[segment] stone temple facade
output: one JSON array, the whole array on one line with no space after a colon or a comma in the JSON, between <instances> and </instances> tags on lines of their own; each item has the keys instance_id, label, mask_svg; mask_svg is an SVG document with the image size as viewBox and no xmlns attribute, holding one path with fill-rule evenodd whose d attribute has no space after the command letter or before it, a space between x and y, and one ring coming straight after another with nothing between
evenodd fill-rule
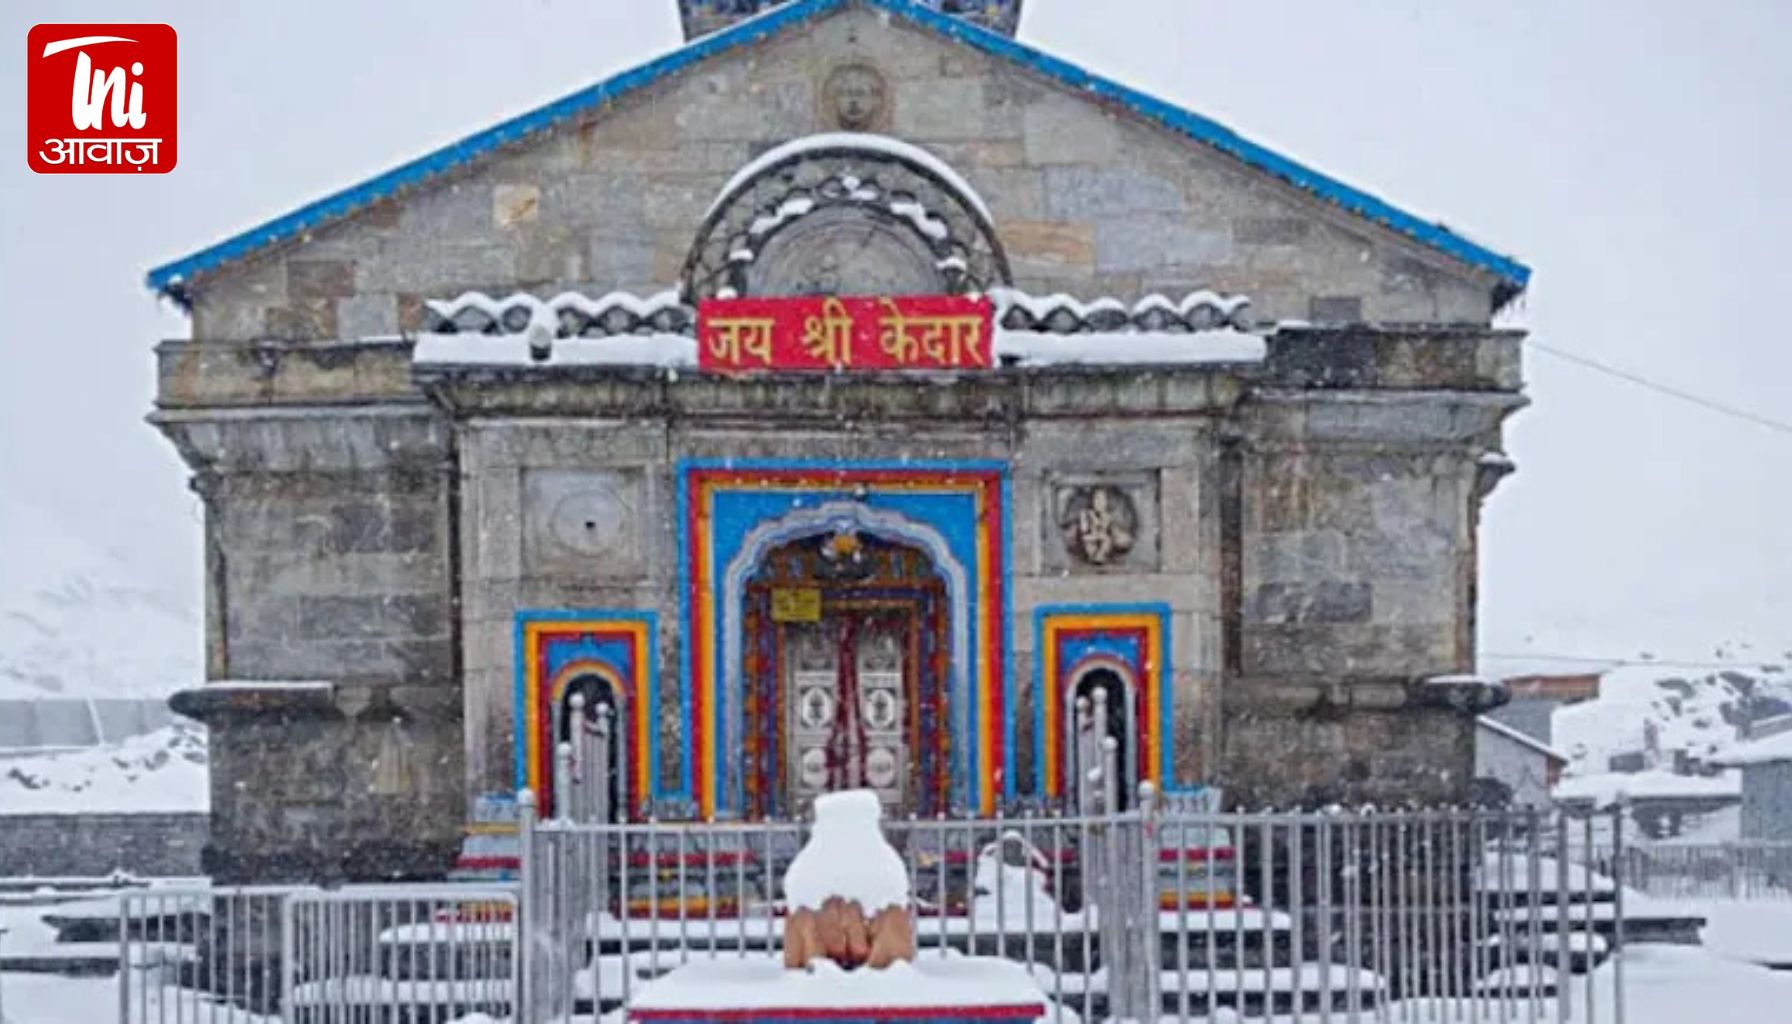
<instances>
[{"instance_id":1,"label":"stone temple facade","mask_svg":"<svg viewBox=\"0 0 1792 1024\"><path fill-rule=\"evenodd\" d=\"M1078 698L1105 697L1127 782L1249 805L1460 797L1472 776L1474 715L1495 697L1473 680L1479 506L1505 471L1501 422L1522 405L1519 334L1491 324L1529 279L1526 267L1187 112L1015 42L1016 3L957 13L910 0L801 0L781 5L684 4L686 47L151 272L149 283L191 312L191 338L161 343L156 423L189 464L205 509L208 678L174 700L213 728L212 871L222 878L427 876L448 870L473 815L526 787L555 792L557 744L600 715L616 723L609 815L747 817L800 813L812 794L852 781L910 813L970 813L1071 801ZM701 306L713 298L983 296L994 310L990 363L947 371L707 372Z\"/></svg>"}]
</instances>

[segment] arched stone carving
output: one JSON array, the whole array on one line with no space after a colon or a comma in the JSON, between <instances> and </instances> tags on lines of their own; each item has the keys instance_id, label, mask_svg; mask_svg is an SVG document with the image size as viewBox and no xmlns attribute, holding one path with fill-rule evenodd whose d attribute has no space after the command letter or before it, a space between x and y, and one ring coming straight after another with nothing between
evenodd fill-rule
<instances>
[{"instance_id":1,"label":"arched stone carving","mask_svg":"<svg viewBox=\"0 0 1792 1024\"><path fill-rule=\"evenodd\" d=\"M1011 284L1010 268L984 204L952 169L921 149L883 136L840 133L799 140L769 152L741 171L721 192L701 227L683 270L682 287L686 301L751 295L967 293Z\"/></svg>"}]
</instances>

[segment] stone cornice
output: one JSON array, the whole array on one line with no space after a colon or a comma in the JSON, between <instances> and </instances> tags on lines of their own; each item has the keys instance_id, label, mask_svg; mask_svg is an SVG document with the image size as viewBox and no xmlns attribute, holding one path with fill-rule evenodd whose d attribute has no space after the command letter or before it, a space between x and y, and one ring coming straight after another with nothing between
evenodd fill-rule
<instances>
[{"instance_id":1,"label":"stone cornice","mask_svg":"<svg viewBox=\"0 0 1792 1024\"><path fill-rule=\"evenodd\" d=\"M1209 368L1009 368L957 376L889 373L843 375L769 374L731 379L655 368L559 367L550 376L528 367L418 367L416 380L431 401L456 416L546 415L774 422L846 421L903 422L953 421L1010 422L1023 419L1176 417L1224 413L1244 396L1248 387L1239 373Z\"/></svg>"},{"instance_id":2,"label":"stone cornice","mask_svg":"<svg viewBox=\"0 0 1792 1024\"><path fill-rule=\"evenodd\" d=\"M1335 327L1283 326L1270 336L1262 377L1280 387L1307 390L1437 390L1517 392L1522 389L1522 347L1525 331L1450 325L1351 325Z\"/></svg>"},{"instance_id":3,"label":"stone cornice","mask_svg":"<svg viewBox=\"0 0 1792 1024\"><path fill-rule=\"evenodd\" d=\"M963 422L1036 418L1187 416L1228 411L1246 398L1259 415L1288 417L1308 409L1298 434L1315 424L1403 416L1420 409L1466 419L1445 433L1474 433L1521 407L1522 332L1447 325L1389 327L1284 327L1267 337L1267 359L1255 364L1011 366L960 375L859 374L820 376L791 374L728 378L648 366L412 364L412 338L393 338L320 344L169 341L157 346L161 383L154 423L170 433L180 421L215 421L232 409L252 418L279 415L360 417L368 410L427 417L431 402L454 414L705 418L767 421L866 419L913 422L944 418Z\"/></svg>"}]
</instances>

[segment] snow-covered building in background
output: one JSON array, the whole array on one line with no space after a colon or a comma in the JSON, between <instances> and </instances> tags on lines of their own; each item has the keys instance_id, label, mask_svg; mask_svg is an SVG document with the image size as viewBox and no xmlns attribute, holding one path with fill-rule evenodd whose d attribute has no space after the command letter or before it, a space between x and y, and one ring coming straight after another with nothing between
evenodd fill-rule
<instances>
[{"instance_id":1,"label":"snow-covered building in background","mask_svg":"<svg viewBox=\"0 0 1792 1024\"><path fill-rule=\"evenodd\" d=\"M1555 793L1559 803L1607 806L1622 796L1630 801L1636 822L1649 836L1716 841L1733 840L1766 827L1782 798L1773 794L1771 781L1777 772L1765 757L1751 784L1747 772L1736 767L1748 759L1745 750L1772 750L1775 734L1792 722L1792 681L1782 666L1770 664L1692 670L1639 663L1604 670L1597 699L1561 707L1553 714L1554 744L1572 759Z\"/></svg>"},{"instance_id":2,"label":"snow-covered building in background","mask_svg":"<svg viewBox=\"0 0 1792 1024\"><path fill-rule=\"evenodd\" d=\"M1553 716L1558 709L1599 698L1601 674L1610 666L1592 666L1578 662L1535 660L1517 662L1504 659L1493 659L1492 669L1482 669L1506 689L1509 699L1507 703L1488 712L1488 717L1546 745L1553 740Z\"/></svg>"},{"instance_id":3,"label":"snow-covered building in background","mask_svg":"<svg viewBox=\"0 0 1792 1024\"><path fill-rule=\"evenodd\" d=\"M1551 805L1551 793L1569 759L1545 743L1488 715L1478 718L1475 745L1475 775L1477 780L1497 783L1510 806L1544 808Z\"/></svg>"},{"instance_id":4,"label":"snow-covered building in background","mask_svg":"<svg viewBox=\"0 0 1792 1024\"><path fill-rule=\"evenodd\" d=\"M1762 724L1768 726L1712 758L1714 764L1737 770L1741 777L1740 839L1792 841L1792 717L1783 716Z\"/></svg>"},{"instance_id":5,"label":"snow-covered building in background","mask_svg":"<svg viewBox=\"0 0 1792 1024\"><path fill-rule=\"evenodd\" d=\"M468 814L529 786L555 799L558 744L614 722L604 814L740 817L800 813L817 792L864 784L898 813L968 813L1073 800L1076 702L1102 694L1128 798L1146 779L1173 793L1215 784L1245 804L1447 801L1469 791L1476 724L1493 689L1472 679L1479 508L1503 473L1502 422L1522 405L1520 333L1490 326L1530 278L1522 264L1192 113L1015 41L1020 4L842 0L736 3L682 3L693 38L681 48L150 272L150 285L191 311L191 337L161 344L156 421L191 467L206 509L207 679L175 700L213 728L213 870L222 877L430 874L447 867ZM795 324L783 356L826 353L817 373L776 362L769 342L781 317Z\"/></svg>"}]
</instances>

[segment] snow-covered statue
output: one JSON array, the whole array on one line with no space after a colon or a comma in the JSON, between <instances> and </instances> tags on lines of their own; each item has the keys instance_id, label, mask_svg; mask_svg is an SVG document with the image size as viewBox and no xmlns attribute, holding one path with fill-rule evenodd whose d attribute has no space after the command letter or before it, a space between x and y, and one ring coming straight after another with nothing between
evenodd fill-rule
<instances>
[{"instance_id":1,"label":"snow-covered statue","mask_svg":"<svg viewBox=\"0 0 1792 1024\"><path fill-rule=\"evenodd\" d=\"M848 970L862 966L878 969L915 959L915 945L909 880L901 857L883 836L880 826L882 807L877 795L868 789L821 795L815 799L815 823L808 841L791 862L783 880L789 910L784 939L784 967L804 970L817 958L826 958Z\"/></svg>"}]
</instances>

